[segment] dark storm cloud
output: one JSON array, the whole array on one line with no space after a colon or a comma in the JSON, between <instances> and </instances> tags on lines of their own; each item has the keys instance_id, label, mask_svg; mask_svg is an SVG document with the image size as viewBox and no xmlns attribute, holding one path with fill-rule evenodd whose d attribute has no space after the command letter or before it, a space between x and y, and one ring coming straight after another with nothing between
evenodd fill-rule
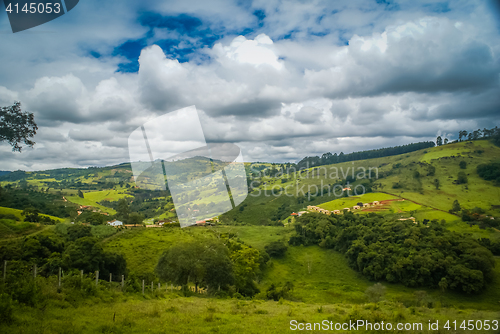
<instances>
[{"instance_id":1,"label":"dark storm cloud","mask_svg":"<svg viewBox=\"0 0 500 334\"><path fill-rule=\"evenodd\" d=\"M36 147L19 154L7 154L11 148L1 143L2 163L0 169L36 169L85 165L103 165L128 161L127 137L137 127L165 113L191 105L197 105L208 142L236 142L244 150L244 160L288 161L326 152L347 152L433 139L439 134L455 135L456 131L495 126L499 121L500 27L490 3L467 1L334 1L288 2L265 0L246 2L215 0L210 2L192 1L153 1L149 2L113 1L102 3L83 2L67 15L44 26L51 34L36 28L30 33L2 36L2 43L7 46L0 55L0 102L7 104L18 98L27 110L34 112L40 129ZM0 18L0 30L9 24Z\"/></svg>"}]
</instances>

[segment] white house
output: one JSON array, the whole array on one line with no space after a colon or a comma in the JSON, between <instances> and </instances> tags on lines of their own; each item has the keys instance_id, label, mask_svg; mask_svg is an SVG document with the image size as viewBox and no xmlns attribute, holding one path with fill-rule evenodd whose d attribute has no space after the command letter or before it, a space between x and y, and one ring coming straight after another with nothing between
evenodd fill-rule
<instances>
[{"instance_id":1,"label":"white house","mask_svg":"<svg viewBox=\"0 0 500 334\"><path fill-rule=\"evenodd\" d=\"M123 222L122 222L118 220L115 220L107 222L108 225L116 227L121 226L123 226Z\"/></svg>"}]
</instances>

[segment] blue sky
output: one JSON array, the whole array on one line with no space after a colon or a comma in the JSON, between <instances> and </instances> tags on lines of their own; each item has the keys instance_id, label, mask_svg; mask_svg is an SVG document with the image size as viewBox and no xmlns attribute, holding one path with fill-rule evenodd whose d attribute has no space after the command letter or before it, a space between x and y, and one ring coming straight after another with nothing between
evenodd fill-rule
<instances>
[{"instance_id":1,"label":"blue sky","mask_svg":"<svg viewBox=\"0 0 500 334\"><path fill-rule=\"evenodd\" d=\"M85 1L79 3L72 11L53 21L12 35L6 13L0 14L0 31L3 47L0 60L0 105L8 105L20 99L25 109L34 113L40 129L35 139L36 146L20 154L11 152L9 145L0 144L0 170L22 169L26 170L73 166L106 165L128 161L127 137L135 128L161 114L191 105L199 109L207 141L238 143L247 161L296 161L307 155L375 148L433 139L439 134L456 140L457 131L488 127L499 123L500 11L493 1L399 1L393 0L325 1L144 1Z\"/></svg>"}]
</instances>

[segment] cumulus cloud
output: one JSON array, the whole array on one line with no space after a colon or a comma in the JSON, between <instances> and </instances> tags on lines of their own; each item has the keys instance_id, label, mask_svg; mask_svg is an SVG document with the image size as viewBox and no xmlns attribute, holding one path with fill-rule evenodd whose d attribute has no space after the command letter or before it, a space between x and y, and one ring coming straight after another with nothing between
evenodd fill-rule
<instances>
[{"instance_id":1,"label":"cumulus cloud","mask_svg":"<svg viewBox=\"0 0 500 334\"><path fill-rule=\"evenodd\" d=\"M213 6L196 2L133 4L127 9L120 5L118 14L91 27L86 24L83 14L95 9L91 3L79 6L73 25L57 19L51 29L68 29L58 39L49 34L8 35L4 43L18 48L8 48L0 57L7 66L0 67L0 103L6 106L19 98L26 110L33 111L40 128L34 149L27 149L21 154L13 154L5 143L0 144L2 159L0 169L40 169L52 167L103 165L128 161L127 141L130 133L143 124L169 112L192 105L199 110L204 133L208 142L233 142L241 146L246 160L293 161L308 155L375 148L432 139L439 133L451 135L459 130L490 126L499 120L500 34L486 6L466 1L443 8L431 2L422 5L413 3L378 4L372 1L346 2L316 1L301 3L257 1L247 4L221 1L223 10L215 10ZM143 11L155 11L164 18L187 15L214 38L219 33L218 40L207 46L199 45L208 38L184 31L137 19ZM139 68L136 73L119 73L119 64L131 60L113 51L125 42L142 38L146 46L137 52ZM181 59L171 50L192 49L193 54ZM17 57L13 49L21 50L40 49L38 54L26 52ZM178 125L175 130L189 136L189 129ZM164 48L166 41L176 45L171 49ZM114 5L110 3L105 5L106 11Z\"/></svg>"}]
</instances>

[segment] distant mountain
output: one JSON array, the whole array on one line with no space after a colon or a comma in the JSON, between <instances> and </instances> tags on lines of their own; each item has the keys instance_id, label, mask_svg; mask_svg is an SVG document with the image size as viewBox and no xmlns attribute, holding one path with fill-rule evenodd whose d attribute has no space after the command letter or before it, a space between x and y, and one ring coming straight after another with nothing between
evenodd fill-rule
<instances>
[{"instance_id":1,"label":"distant mountain","mask_svg":"<svg viewBox=\"0 0 500 334\"><path fill-rule=\"evenodd\" d=\"M11 172L9 171L0 171L0 176L5 175Z\"/></svg>"}]
</instances>

